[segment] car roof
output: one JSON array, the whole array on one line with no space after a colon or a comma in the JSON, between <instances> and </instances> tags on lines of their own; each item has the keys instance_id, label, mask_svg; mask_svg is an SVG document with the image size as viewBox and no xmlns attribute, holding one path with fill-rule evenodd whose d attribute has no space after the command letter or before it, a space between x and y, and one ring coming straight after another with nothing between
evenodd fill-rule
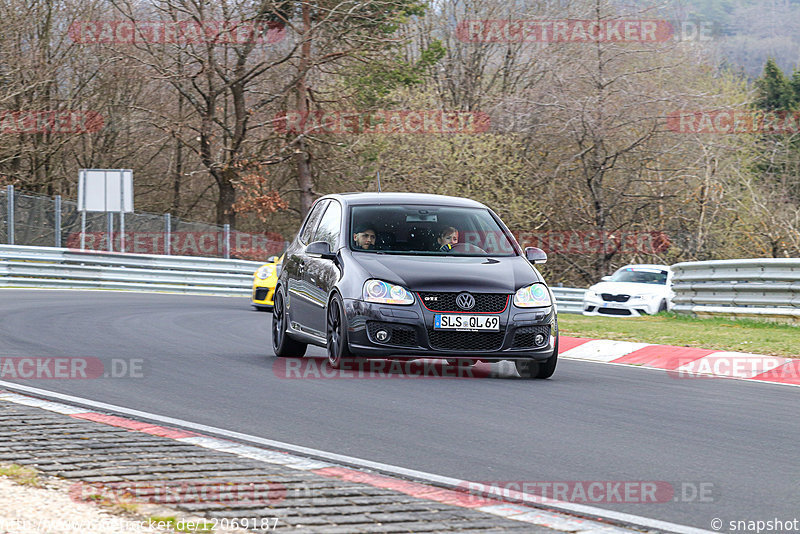
<instances>
[{"instance_id":1,"label":"car roof","mask_svg":"<svg viewBox=\"0 0 800 534\"><path fill-rule=\"evenodd\" d=\"M434 205L454 207L488 208L484 204L470 199L464 198L441 195L417 193L383 192L354 193L339 193L324 196L318 199L335 198L346 205L377 205L400 204L419 204Z\"/></svg>"},{"instance_id":2,"label":"car roof","mask_svg":"<svg viewBox=\"0 0 800 534\"><path fill-rule=\"evenodd\" d=\"M646 268L653 269L670 270L670 266L666 265L658 264L629 264L621 267L616 270L620 270L628 268Z\"/></svg>"}]
</instances>

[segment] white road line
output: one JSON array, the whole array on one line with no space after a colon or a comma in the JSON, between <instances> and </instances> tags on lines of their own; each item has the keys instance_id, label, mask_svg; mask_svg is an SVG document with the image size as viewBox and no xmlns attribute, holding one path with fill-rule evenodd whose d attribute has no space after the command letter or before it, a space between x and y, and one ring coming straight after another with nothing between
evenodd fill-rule
<instances>
[{"instance_id":1,"label":"white road line","mask_svg":"<svg viewBox=\"0 0 800 534\"><path fill-rule=\"evenodd\" d=\"M468 481L453 478L368 460L286 443L192 422L114 405L0 380L0 387L87 406L97 409L108 411L226 437L332 461L337 463L384 472L452 488L467 488ZM615 520L625 524L640 526L680 534L710 534L714 532L701 529L640 516L572 503L561 502L557 505L547 505L551 509ZM522 493L521 496L524 503L542 509L537 502L542 497ZM489 491L488 494L503 497L503 495Z\"/></svg>"}]
</instances>

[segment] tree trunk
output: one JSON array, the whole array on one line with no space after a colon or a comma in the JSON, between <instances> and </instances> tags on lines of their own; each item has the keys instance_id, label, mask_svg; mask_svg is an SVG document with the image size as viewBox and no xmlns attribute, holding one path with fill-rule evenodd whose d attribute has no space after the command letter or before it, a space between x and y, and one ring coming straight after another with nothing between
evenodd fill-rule
<instances>
[{"instance_id":1,"label":"tree trunk","mask_svg":"<svg viewBox=\"0 0 800 534\"><path fill-rule=\"evenodd\" d=\"M219 196L217 206L217 224L229 224L231 229L235 228L235 212L232 207L235 201L235 191L232 180L235 176L235 172L231 170L227 170L220 173L220 179L218 179Z\"/></svg>"},{"instance_id":2,"label":"tree trunk","mask_svg":"<svg viewBox=\"0 0 800 534\"><path fill-rule=\"evenodd\" d=\"M304 28L303 41L301 49L301 56L299 64L300 76L295 87L295 93L297 110L303 117L308 111L308 94L306 82L306 74L310 64L311 48L311 28L310 7L308 1L304 1L302 5L302 12ZM311 156L308 151L308 147L302 134L297 141L294 156L297 172L297 181L300 192L300 200L301 214L304 218L314 201L313 184L313 175L311 165Z\"/></svg>"},{"instance_id":3,"label":"tree trunk","mask_svg":"<svg viewBox=\"0 0 800 534\"><path fill-rule=\"evenodd\" d=\"M176 160L175 165L175 170L173 178L173 197L171 211L172 215L179 216L180 200L181 179L183 171L183 155L182 153L183 143L181 139L176 140L175 153Z\"/></svg>"}]
</instances>

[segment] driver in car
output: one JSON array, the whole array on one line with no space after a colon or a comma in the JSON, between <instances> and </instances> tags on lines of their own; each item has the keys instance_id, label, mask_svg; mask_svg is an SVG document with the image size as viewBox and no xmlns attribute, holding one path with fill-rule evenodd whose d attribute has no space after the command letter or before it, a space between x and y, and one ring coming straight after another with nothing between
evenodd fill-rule
<instances>
[{"instance_id":1,"label":"driver in car","mask_svg":"<svg viewBox=\"0 0 800 534\"><path fill-rule=\"evenodd\" d=\"M458 233L457 229L449 225L441 230L437 239L437 242L440 246L439 251L444 252L450 252L458 242Z\"/></svg>"},{"instance_id":2,"label":"driver in car","mask_svg":"<svg viewBox=\"0 0 800 534\"><path fill-rule=\"evenodd\" d=\"M371 224L362 223L361 225L356 226L353 236L356 248L361 249L369 249L374 248L376 239L376 234Z\"/></svg>"}]
</instances>

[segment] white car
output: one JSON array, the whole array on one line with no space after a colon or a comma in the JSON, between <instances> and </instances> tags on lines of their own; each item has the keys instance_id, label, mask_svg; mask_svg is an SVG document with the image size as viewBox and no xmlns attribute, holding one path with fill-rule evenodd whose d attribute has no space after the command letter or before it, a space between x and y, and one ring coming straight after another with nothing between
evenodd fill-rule
<instances>
[{"instance_id":1,"label":"white car","mask_svg":"<svg viewBox=\"0 0 800 534\"><path fill-rule=\"evenodd\" d=\"M671 288L672 274L669 266L652 264L636 264L623 266L611 276L604 276L601 282L590 287L584 295L583 306L583 315L592 316L618 316L637 317L671 309L674 294Z\"/></svg>"}]
</instances>

